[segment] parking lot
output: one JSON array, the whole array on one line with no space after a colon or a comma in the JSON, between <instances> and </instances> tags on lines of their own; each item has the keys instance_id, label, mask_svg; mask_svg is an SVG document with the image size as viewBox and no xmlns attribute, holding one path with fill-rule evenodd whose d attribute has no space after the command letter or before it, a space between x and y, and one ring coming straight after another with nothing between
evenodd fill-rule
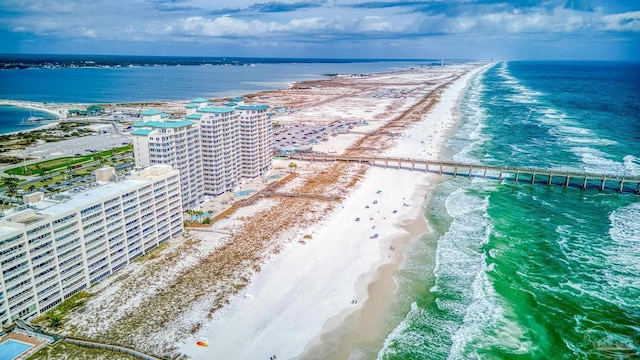
<instances>
[{"instance_id":1,"label":"parking lot","mask_svg":"<svg viewBox=\"0 0 640 360\"><path fill-rule=\"evenodd\" d=\"M90 153L122 146L131 143L131 135L124 135L108 133L104 134L97 134L94 136L87 136L56 142L40 144L34 147L27 148L22 150L23 156L39 159L44 159L54 157L58 157L84 155Z\"/></svg>"},{"instance_id":2,"label":"parking lot","mask_svg":"<svg viewBox=\"0 0 640 360\"><path fill-rule=\"evenodd\" d=\"M340 134L346 134L353 131L357 131L357 127L361 127L369 125L366 121L338 121L325 125L310 125L302 124L280 127L274 131L274 149L283 153L298 151L310 151L314 145L329 141L330 137L334 137Z\"/></svg>"}]
</instances>

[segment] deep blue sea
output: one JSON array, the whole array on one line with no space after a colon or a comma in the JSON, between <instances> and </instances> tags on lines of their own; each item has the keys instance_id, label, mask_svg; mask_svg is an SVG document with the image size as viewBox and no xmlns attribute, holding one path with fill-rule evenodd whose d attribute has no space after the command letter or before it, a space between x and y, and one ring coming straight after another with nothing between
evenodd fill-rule
<instances>
[{"instance_id":1,"label":"deep blue sea","mask_svg":"<svg viewBox=\"0 0 640 360\"><path fill-rule=\"evenodd\" d=\"M490 180L458 178L441 183L427 208L426 216L435 230L412 248L398 278L400 288L390 315L399 325L390 332L376 358L384 359L609 359L638 358L640 349L640 196L530 184L500 184ZM462 125L446 146L447 157L460 161L513 166L524 166L640 176L640 64L575 62L503 62L497 64L473 80L461 103Z\"/></svg>"}]
</instances>

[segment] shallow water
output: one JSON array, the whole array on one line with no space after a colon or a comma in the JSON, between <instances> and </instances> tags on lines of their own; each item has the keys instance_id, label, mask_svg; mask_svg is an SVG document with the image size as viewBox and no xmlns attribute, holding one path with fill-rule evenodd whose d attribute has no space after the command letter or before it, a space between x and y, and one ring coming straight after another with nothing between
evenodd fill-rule
<instances>
[{"instance_id":1,"label":"shallow water","mask_svg":"<svg viewBox=\"0 0 640 360\"><path fill-rule=\"evenodd\" d=\"M406 265L409 270L429 257L429 250L435 255L435 268L431 272L414 273L429 290L411 292L413 301L400 325L391 332L378 355L378 359L546 359L621 356L640 350L640 280L637 276L640 262L640 203L635 195L539 185L513 184L498 185L495 181L459 179L442 182L428 207L427 217L437 232L422 241L435 243L434 248L417 246ZM637 97L640 93L640 65L624 63L514 63L498 64L474 80L461 105L462 125L445 150L456 160L515 166L527 166L640 176L640 119Z\"/></svg>"}]
</instances>

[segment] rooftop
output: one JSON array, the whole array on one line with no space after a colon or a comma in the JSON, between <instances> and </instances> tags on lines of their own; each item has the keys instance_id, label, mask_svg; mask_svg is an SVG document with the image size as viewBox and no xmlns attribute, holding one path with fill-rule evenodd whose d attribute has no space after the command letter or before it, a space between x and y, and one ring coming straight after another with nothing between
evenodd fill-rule
<instances>
[{"instance_id":1,"label":"rooftop","mask_svg":"<svg viewBox=\"0 0 640 360\"><path fill-rule=\"evenodd\" d=\"M146 129L137 129L131 132L132 135L138 135L147 136L154 130Z\"/></svg>"},{"instance_id":2,"label":"rooftop","mask_svg":"<svg viewBox=\"0 0 640 360\"><path fill-rule=\"evenodd\" d=\"M38 208L38 212L43 215L54 216L64 212L73 211L88 204L100 201L99 200L112 198L118 194L124 193L132 190L137 186L147 183L147 181L129 179L119 182L95 183L87 189L71 190L63 194L70 195L70 199L63 202L58 202L45 199L34 204Z\"/></svg>"},{"instance_id":3,"label":"rooftop","mask_svg":"<svg viewBox=\"0 0 640 360\"><path fill-rule=\"evenodd\" d=\"M163 113L159 111L154 109L149 109L141 112L141 115L144 116L150 116L162 114Z\"/></svg>"},{"instance_id":4,"label":"rooftop","mask_svg":"<svg viewBox=\"0 0 640 360\"><path fill-rule=\"evenodd\" d=\"M10 235L20 230L18 226L10 226L14 224L21 224L25 226L44 219L80 209L89 205L112 198L116 196L133 190L142 185L151 183L168 172L173 171L169 165L155 165L132 174L132 178L126 178L122 175L115 175L123 181L98 182L78 187L28 205L10 209L8 215L0 220L6 221L4 224L0 223L0 237Z\"/></svg>"},{"instance_id":5,"label":"rooftop","mask_svg":"<svg viewBox=\"0 0 640 360\"><path fill-rule=\"evenodd\" d=\"M175 128L193 125L196 123L186 120L182 120L180 121L175 121L167 122L157 121L137 122L133 124L133 127L142 127L165 128Z\"/></svg>"},{"instance_id":6,"label":"rooftop","mask_svg":"<svg viewBox=\"0 0 640 360\"><path fill-rule=\"evenodd\" d=\"M270 107L267 105L263 105L257 104L255 105L245 105L237 106L236 109L239 110L266 110Z\"/></svg>"},{"instance_id":7,"label":"rooftop","mask_svg":"<svg viewBox=\"0 0 640 360\"><path fill-rule=\"evenodd\" d=\"M232 107L204 107L206 108L201 108L197 110L198 112L211 113L228 113L235 112L236 109Z\"/></svg>"}]
</instances>

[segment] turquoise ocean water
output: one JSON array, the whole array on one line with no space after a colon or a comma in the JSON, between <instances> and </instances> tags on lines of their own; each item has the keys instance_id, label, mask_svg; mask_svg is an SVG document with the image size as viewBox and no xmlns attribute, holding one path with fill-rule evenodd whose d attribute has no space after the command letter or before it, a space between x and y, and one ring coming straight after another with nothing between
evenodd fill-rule
<instances>
[{"instance_id":1,"label":"turquoise ocean water","mask_svg":"<svg viewBox=\"0 0 640 360\"><path fill-rule=\"evenodd\" d=\"M390 332L377 359L619 359L639 356L640 346L640 196L530 184L499 184L490 180L458 178L439 184L426 215L436 231L421 239L411 250L398 278L400 287L391 311L399 325ZM640 176L640 64L571 62L554 63L506 62L497 64L473 80L461 103L462 125L446 147L446 157L460 161L499 165L536 167Z\"/></svg>"}]
</instances>

